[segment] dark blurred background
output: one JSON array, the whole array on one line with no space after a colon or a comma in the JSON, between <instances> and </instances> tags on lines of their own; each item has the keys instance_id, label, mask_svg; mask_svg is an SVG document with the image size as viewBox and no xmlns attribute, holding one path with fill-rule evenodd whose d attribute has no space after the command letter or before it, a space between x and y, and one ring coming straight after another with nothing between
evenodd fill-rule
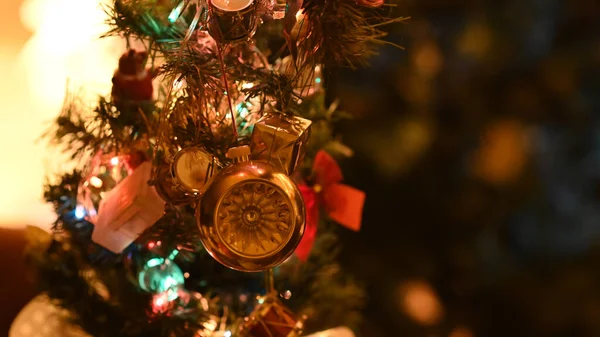
<instances>
[{"instance_id":1,"label":"dark blurred background","mask_svg":"<svg viewBox=\"0 0 600 337\"><path fill-rule=\"evenodd\" d=\"M356 117L339 127L345 142L355 150L355 156L342 163L346 182L367 192L363 227L359 233L343 232L344 266L366 285L369 296L362 333L363 337L557 337L600 336L600 250L596 244L600 236L600 49L600 1L589 0L399 0L394 14L413 17L408 23L391 27L388 39L407 48L403 51L387 45L366 70L336 70L330 86L341 100L342 108ZM13 270L19 248L3 245L3 270ZM11 315L26 302L4 304L3 314ZM7 293L24 285L23 277L12 280L12 287L2 287ZM3 233L2 242L20 242ZM5 21L7 27L17 23Z\"/></svg>"},{"instance_id":2,"label":"dark blurred background","mask_svg":"<svg viewBox=\"0 0 600 337\"><path fill-rule=\"evenodd\" d=\"M403 51L387 46L372 62L372 67L355 71L337 70L333 86L345 109L356 117L342 127L345 142L356 151L355 156L343 164L346 182L367 192L363 229L358 233L344 232L344 265L367 285L370 298L362 334L367 337L400 336L499 337L514 336L600 336L600 251L597 246L600 228L600 2L591 0L462 0L408 0L399 2L394 14L413 18L390 29L390 40L407 48Z\"/></svg>"}]
</instances>

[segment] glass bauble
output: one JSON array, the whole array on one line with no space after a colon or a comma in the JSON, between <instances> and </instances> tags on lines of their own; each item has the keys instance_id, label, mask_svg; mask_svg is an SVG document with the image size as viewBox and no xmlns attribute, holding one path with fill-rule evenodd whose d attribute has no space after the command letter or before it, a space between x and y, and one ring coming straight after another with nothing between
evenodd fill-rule
<instances>
[{"instance_id":1,"label":"glass bauble","mask_svg":"<svg viewBox=\"0 0 600 337\"><path fill-rule=\"evenodd\" d=\"M183 273L178 265L168 259L156 257L147 261L140 272L138 274L138 280L140 288L145 291L157 294L163 293L169 290L174 290L182 287L185 281Z\"/></svg>"},{"instance_id":2,"label":"glass bauble","mask_svg":"<svg viewBox=\"0 0 600 337\"><path fill-rule=\"evenodd\" d=\"M132 173L135 168L145 161L145 155L141 153L124 154L106 153L100 151L96 153L83 173L83 178L78 188L77 206L75 214L78 218L84 218L92 223L96 223L100 203L105 197L107 193L116 187L118 183Z\"/></svg>"}]
</instances>

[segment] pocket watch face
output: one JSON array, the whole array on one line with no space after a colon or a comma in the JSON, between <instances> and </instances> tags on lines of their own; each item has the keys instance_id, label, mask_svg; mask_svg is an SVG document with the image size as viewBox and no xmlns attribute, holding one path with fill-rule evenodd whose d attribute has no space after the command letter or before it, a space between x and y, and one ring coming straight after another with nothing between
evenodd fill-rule
<instances>
[{"instance_id":1,"label":"pocket watch face","mask_svg":"<svg viewBox=\"0 0 600 337\"><path fill-rule=\"evenodd\" d=\"M300 242L304 233L306 213L301 192L290 177L279 171L274 171L271 165L261 162L250 161L231 164L212 178L202 195L197 205L196 221L200 230L200 238L208 253L226 267L245 272L258 272L280 265L292 254Z\"/></svg>"},{"instance_id":2,"label":"pocket watch face","mask_svg":"<svg viewBox=\"0 0 600 337\"><path fill-rule=\"evenodd\" d=\"M260 180L248 180L235 185L224 194L221 201L218 205L215 215L216 230L223 243L233 252L245 257L258 258L270 256L279 252L289 241L294 231L295 221L290 200L281 188L269 182Z\"/></svg>"},{"instance_id":3,"label":"pocket watch face","mask_svg":"<svg viewBox=\"0 0 600 337\"><path fill-rule=\"evenodd\" d=\"M184 189L190 192L198 192L204 186L211 175L214 168L214 157L200 148L188 148L179 152L176 156L173 163L173 174Z\"/></svg>"}]
</instances>

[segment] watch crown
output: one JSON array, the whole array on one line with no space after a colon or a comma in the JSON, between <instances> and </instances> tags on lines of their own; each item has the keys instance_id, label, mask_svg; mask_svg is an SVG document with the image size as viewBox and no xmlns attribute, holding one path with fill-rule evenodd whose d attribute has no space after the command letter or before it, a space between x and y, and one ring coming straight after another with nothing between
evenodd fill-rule
<instances>
[{"instance_id":1,"label":"watch crown","mask_svg":"<svg viewBox=\"0 0 600 337\"><path fill-rule=\"evenodd\" d=\"M249 159L251 152L250 147L246 145L243 146L235 147L229 149L226 155L227 158L232 159L237 163L238 162L244 162L249 161Z\"/></svg>"}]
</instances>

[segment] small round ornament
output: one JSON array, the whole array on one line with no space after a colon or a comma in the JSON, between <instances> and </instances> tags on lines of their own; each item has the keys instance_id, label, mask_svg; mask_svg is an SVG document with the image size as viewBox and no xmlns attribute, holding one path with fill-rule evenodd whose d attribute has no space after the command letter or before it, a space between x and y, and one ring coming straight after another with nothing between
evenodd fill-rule
<instances>
[{"instance_id":1,"label":"small round ornament","mask_svg":"<svg viewBox=\"0 0 600 337\"><path fill-rule=\"evenodd\" d=\"M194 200L214 173L220 166L215 157L200 147L189 147L181 150L174 156L172 161L158 166L155 179L158 193L165 201L175 205L183 204Z\"/></svg>"},{"instance_id":2,"label":"small round ornament","mask_svg":"<svg viewBox=\"0 0 600 337\"><path fill-rule=\"evenodd\" d=\"M83 179L78 188L78 195L77 199L78 203L75 214L78 218L84 218L94 224L97 219L100 202L104 199L108 192L115 188L119 182L126 178L136 168L146 160L145 155L140 152L135 152L131 154L125 154L105 153L99 150L93 157L88 167L84 170Z\"/></svg>"},{"instance_id":3,"label":"small round ornament","mask_svg":"<svg viewBox=\"0 0 600 337\"><path fill-rule=\"evenodd\" d=\"M158 257L154 257L147 261L141 270L138 274L138 282L141 289L148 292L159 294L173 289L177 289L183 286L185 279L183 273L178 265L168 259Z\"/></svg>"},{"instance_id":4,"label":"small round ornament","mask_svg":"<svg viewBox=\"0 0 600 337\"><path fill-rule=\"evenodd\" d=\"M173 176L183 189L189 192L196 193L201 191L211 176L212 176L217 164L215 157L199 147L192 147L188 148L184 148L175 155L171 169Z\"/></svg>"},{"instance_id":5,"label":"small round ornament","mask_svg":"<svg viewBox=\"0 0 600 337\"><path fill-rule=\"evenodd\" d=\"M176 188L176 183L171 173L171 169L170 165L166 164L162 164L157 167L154 179L154 183L156 190L158 194L164 201L173 205L180 205L188 203L193 200L193 196L180 189Z\"/></svg>"},{"instance_id":6,"label":"small round ornament","mask_svg":"<svg viewBox=\"0 0 600 337\"><path fill-rule=\"evenodd\" d=\"M227 155L235 162L214 176L204 193L198 205L196 217L200 232L200 237L207 251L220 263L234 270L253 272L265 270L281 264L292 254L302 238L305 225L305 209L303 200L299 190L291 178L284 173L274 170L269 163L249 161L250 149L245 146L230 149Z\"/></svg>"}]
</instances>

